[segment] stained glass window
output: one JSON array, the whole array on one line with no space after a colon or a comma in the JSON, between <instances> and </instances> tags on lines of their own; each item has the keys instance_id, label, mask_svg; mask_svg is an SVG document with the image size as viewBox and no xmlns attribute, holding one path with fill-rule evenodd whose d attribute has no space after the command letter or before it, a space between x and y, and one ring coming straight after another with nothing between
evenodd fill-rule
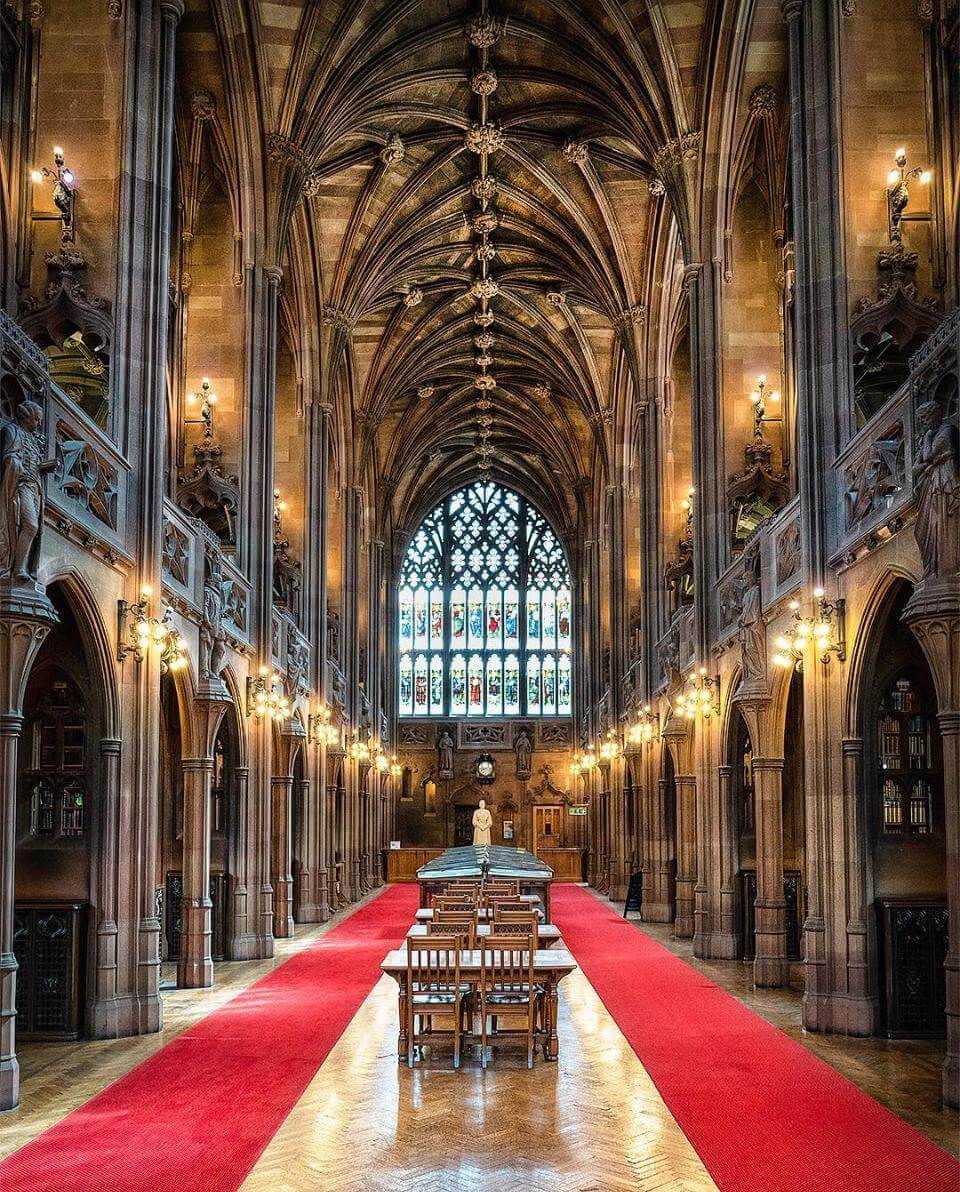
<instances>
[{"instance_id":1,"label":"stained glass window","mask_svg":"<svg viewBox=\"0 0 960 1192\"><path fill-rule=\"evenodd\" d=\"M563 547L547 520L520 495L491 482L479 481L453 494L427 516L413 535L403 560L398 585L398 712L402 716L572 715L572 609L570 576Z\"/></svg>"}]
</instances>

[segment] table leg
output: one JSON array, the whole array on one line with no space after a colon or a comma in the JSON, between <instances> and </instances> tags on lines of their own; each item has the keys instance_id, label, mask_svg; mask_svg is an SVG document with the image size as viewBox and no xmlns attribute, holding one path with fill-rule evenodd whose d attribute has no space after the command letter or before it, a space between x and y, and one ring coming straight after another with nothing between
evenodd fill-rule
<instances>
[{"instance_id":1,"label":"table leg","mask_svg":"<svg viewBox=\"0 0 960 1192\"><path fill-rule=\"evenodd\" d=\"M557 982L553 979L547 979L544 985L544 1025L545 1029L544 1048L544 1058L549 1061L557 1061L559 1052L559 1041L557 1029L558 1021L558 997Z\"/></svg>"},{"instance_id":2,"label":"table leg","mask_svg":"<svg viewBox=\"0 0 960 1192\"><path fill-rule=\"evenodd\" d=\"M399 980L398 986L399 1033L398 1040L398 1058L406 1063L408 1048L408 1039L406 1009L406 985L405 980Z\"/></svg>"}]
</instances>

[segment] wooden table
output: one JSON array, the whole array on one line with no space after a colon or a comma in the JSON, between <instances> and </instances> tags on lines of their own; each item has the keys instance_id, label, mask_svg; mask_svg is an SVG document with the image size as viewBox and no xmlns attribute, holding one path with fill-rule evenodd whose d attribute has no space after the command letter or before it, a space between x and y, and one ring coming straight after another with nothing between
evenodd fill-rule
<instances>
[{"instance_id":1,"label":"wooden table","mask_svg":"<svg viewBox=\"0 0 960 1192\"><path fill-rule=\"evenodd\" d=\"M549 947L561 941L560 929L554 924L542 924L537 927L538 937L538 943L545 947ZM411 926L407 933L407 938L427 938L427 922L418 922ZM477 935L482 938L490 935L490 924L480 923L477 928ZM450 929L451 934L456 934L456 928L452 925Z\"/></svg>"},{"instance_id":2,"label":"wooden table","mask_svg":"<svg viewBox=\"0 0 960 1192\"><path fill-rule=\"evenodd\" d=\"M536 950L534 961L534 978L544 991L544 1026L541 1039L544 1057L547 1061L556 1061L559 1053L559 1041L557 1031L559 982L578 967L571 954L563 947ZM381 965L382 971L392 977L398 984L399 1030L398 1057L405 1060L407 1054L406 997L407 955L406 948L389 951ZM465 983L475 987L480 983L481 955L479 950L461 952L461 977Z\"/></svg>"}]
</instances>

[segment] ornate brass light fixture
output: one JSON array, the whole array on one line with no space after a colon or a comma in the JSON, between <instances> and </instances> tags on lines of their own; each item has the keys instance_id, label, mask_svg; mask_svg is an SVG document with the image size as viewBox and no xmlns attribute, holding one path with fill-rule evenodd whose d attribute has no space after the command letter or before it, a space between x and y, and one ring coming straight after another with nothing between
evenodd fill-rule
<instances>
[{"instance_id":1,"label":"ornate brass light fixture","mask_svg":"<svg viewBox=\"0 0 960 1192\"><path fill-rule=\"evenodd\" d=\"M172 610L167 608L159 619L150 615L149 606L153 590L149 587L143 587L140 600L131 603L121 599L118 604L117 659L122 662L129 654L139 663L143 662L149 649L153 647L160 651L160 664L162 672L181 670L186 664L186 647L181 634L171 623Z\"/></svg>"},{"instance_id":2,"label":"ornate brass light fixture","mask_svg":"<svg viewBox=\"0 0 960 1192\"><path fill-rule=\"evenodd\" d=\"M341 739L341 729L332 723L331 712L327 706L321 702L316 711L308 717L308 735L312 743L323 746L335 746L339 744Z\"/></svg>"},{"instance_id":3,"label":"ornate brass light fixture","mask_svg":"<svg viewBox=\"0 0 960 1192\"><path fill-rule=\"evenodd\" d=\"M185 422L192 425L196 424L204 427L203 437L207 442L213 438L213 415L217 400L217 395L212 389L209 378L203 377L198 391L187 395L187 405L193 407L198 407L198 416L185 418Z\"/></svg>"},{"instance_id":4,"label":"ornate brass light fixture","mask_svg":"<svg viewBox=\"0 0 960 1192\"><path fill-rule=\"evenodd\" d=\"M290 714L290 703L283 691L280 677L263 665L257 677L247 676L247 710L260 720L266 716L278 722L287 719Z\"/></svg>"},{"instance_id":5,"label":"ornate brass light fixture","mask_svg":"<svg viewBox=\"0 0 960 1192\"><path fill-rule=\"evenodd\" d=\"M930 221L930 212L915 213L910 215L905 214L909 201L909 181L916 179L923 185L927 185L931 180L932 175L930 170L917 167L908 170L906 152L905 148L898 148L895 155L895 166L889 173L887 179L888 232L891 243L902 243L902 222L907 221Z\"/></svg>"},{"instance_id":6,"label":"ornate brass light fixture","mask_svg":"<svg viewBox=\"0 0 960 1192\"><path fill-rule=\"evenodd\" d=\"M762 426L766 423L783 422L782 417L767 415L767 403L779 409L780 395L777 390L767 391L765 375L760 375L756 387L750 395L750 400L754 408L754 425L753 430L755 438L762 439Z\"/></svg>"},{"instance_id":7,"label":"ornate brass light fixture","mask_svg":"<svg viewBox=\"0 0 960 1192\"><path fill-rule=\"evenodd\" d=\"M685 686L674 700L674 709L678 716L692 721L699 715L706 719L719 714L720 708L720 676L709 677L705 667L700 667L698 671L690 675Z\"/></svg>"},{"instance_id":8,"label":"ornate brass light fixture","mask_svg":"<svg viewBox=\"0 0 960 1192\"><path fill-rule=\"evenodd\" d=\"M775 639L774 664L783 668L791 668L801 672L808 647L813 646L822 663L828 665L832 652L842 661L846 656L845 649L844 600L827 601L823 588L816 588L813 594L816 603L813 615L807 617L802 613L800 600L795 599L790 602L793 623L784 633Z\"/></svg>"},{"instance_id":9,"label":"ornate brass light fixture","mask_svg":"<svg viewBox=\"0 0 960 1192\"><path fill-rule=\"evenodd\" d=\"M659 733L659 715L653 712L649 704L645 704L638 713L634 723L628 728L627 737L629 744L636 746L652 742Z\"/></svg>"},{"instance_id":10,"label":"ornate brass light fixture","mask_svg":"<svg viewBox=\"0 0 960 1192\"><path fill-rule=\"evenodd\" d=\"M609 764L617 759L621 754L621 746L617 735L614 729L609 729L604 739L600 742L598 751L600 764Z\"/></svg>"},{"instance_id":11,"label":"ornate brass light fixture","mask_svg":"<svg viewBox=\"0 0 960 1192\"><path fill-rule=\"evenodd\" d=\"M71 170L65 166L63 148L58 145L53 147L54 169L43 167L31 170L30 177L34 184L41 185L46 181L53 181L53 201L57 209L56 213L33 212L33 220L59 220L61 224L61 243L72 243L75 238L75 202L77 187L75 176Z\"/></svg>"}]
</instances>

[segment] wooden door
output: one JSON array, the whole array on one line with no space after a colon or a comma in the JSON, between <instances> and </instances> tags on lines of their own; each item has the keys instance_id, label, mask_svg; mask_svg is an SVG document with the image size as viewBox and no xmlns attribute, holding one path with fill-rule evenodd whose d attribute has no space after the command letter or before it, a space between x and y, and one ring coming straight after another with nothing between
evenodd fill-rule
<instances>
[{"instance_id":1,"label":"wooden door","mask_svg":"<svg viewBox=\"0 0 960 1192\"><path fill-rule=\"evenodd\" d=\"M462 847L472 845L473 841L473 825L472 821L474 812L478 809L478 805L468 805L456 804L454 808L454 838L453 843L454 847Z\"/></svg>"},{"instance_id":2,"label":"wooden door","mask_svg":"<svg viewBox=\"0 0 960 1192\"><path fill-rule=\"evenodd\" d=\"M558 848L564 846L563 834L564 810L563 806L535 806L533 810L534 816L534 837L533 841L535 854L539 854L541 848Z\"/></svg>"}]
</instances>

